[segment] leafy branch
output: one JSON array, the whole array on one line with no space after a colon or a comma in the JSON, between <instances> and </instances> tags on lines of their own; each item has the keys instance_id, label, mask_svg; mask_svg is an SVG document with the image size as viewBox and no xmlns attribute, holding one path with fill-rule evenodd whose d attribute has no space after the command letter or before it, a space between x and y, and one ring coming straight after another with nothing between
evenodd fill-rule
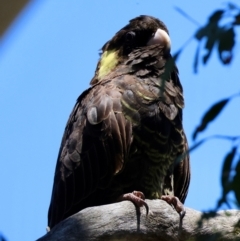
<instances>
[{"instance_id":1,"label":"leafy branch","mask_svg":"<svg viewBox=\"0 0 240 241\"><path fill-rule=\"evenodd\" d=\"M198 26L195 34L175 53L174 57L175 61L179 57L183 50L192 39L194 39L198 41L193 64L194 72L197 73L200 55L205 66L208 62L210 57L215 47L216 48L220 61L223 65L227 65L231 63L233 59L233 51L235 44L236 29L240 24L240 7L232 3L227 3L224 9L218 9L210 15L206 24L202 26L195 20L181 9L176 7L177 11L186 18ZM196 142L197 137L215 120L227 105L231 101L235 98L240 96L240 92L227 98L225 98L212 105L203 116L199 125L195 129L192 136L194 142L195 142L188 152L192 151L211 139L221 138L232 142L231 150L224 156L221 177L222 194L217 203L216 208L213 213L224 204L231 207L228 195L229 193L233 192L236 200L234 203L237 207L240 207L240 156L239 152L240 146L240 136L225 136L217 135L208 137Z\"/></svg>"},{"instance_id":2,"label":"leafy branch","mask_svg":"<svg viewBox=\"0 0 240 241\"><path fill-rule=\"evenodd\" d=\"M197 73L199 63L200 53L203 52L202 61L204 65L207 64L215 46L217 49L218 55L220 60L222 64L226 65L230 64L233 59L233 49L235 45L236 27L240 26L240 7L232 3L228 3L224 9L220 9L211 14L206 24L199 27L193 37L190 38L174 55L175 60L179 57L182 50L186 47L188 42L194 38L198 41L198 45L195 53L194 62L194 72ZM191 17L187 14L181 9L177 7L176 10L190 21L199 26L199 24Z\"/></svg>"},{"instance_id":3,"label":"leafy branch","mask_svg":"<svg viewBox=\"0 0 240 241\"><path fill-rule=\"evenodd\" d=\"M232 142L232 147L230 151L226 155L223 161L222 173L221 175L222 195L219 199L215 211L219 209L225 203L230 209L231 207L230 203L228 199L228 194L232 191L236 199L235 203L234 201L235 206L240 207L240 191L239 187L240 181L240 156L239 152L240 148L240 136L229 136L215 135L203 139L197 142L189 149L189 153L207 141L211 139L225 139ZM193 134L193 140L196 141L197 136L206 129L208 125L216 119L228 103L235 98L240 96L240 93L237 93L214 104L209 108L203 116L200 124L196 128Z\"/></svg>"}]
</instances>

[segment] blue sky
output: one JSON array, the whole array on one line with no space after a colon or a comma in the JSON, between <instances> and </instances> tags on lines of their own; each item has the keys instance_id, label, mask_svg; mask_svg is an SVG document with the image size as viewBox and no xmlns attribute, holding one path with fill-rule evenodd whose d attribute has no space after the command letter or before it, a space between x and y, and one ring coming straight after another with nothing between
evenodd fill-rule
<instances>
[{"instance_id":1,"label":"blue sky","mask_svg":"<svg viewBox=\"0 0 240 241\"><path fill-rule=\"evenodd\" d=\"M9 241L18 240L34 240L45 234L45 229L47 225L47 213L50 200L53 178L57 155L66 122L77 98L83 90L87 88L92 77L99 57L99 50L105 42L131 19L141 14L151 15L160 18L169 28L172 44L172 53L176 52L195 32L197 26L178 13L173 7L180 7L200 23L205 24L207 18L216 8L224 6L222 1L184 1L180 3L176 0L165 1L153 0L144 1L140 0L132 1L113 0L91 1L42 1L31 2L19 16L0 42L0 106L1 114L0 137L0 164L1 168L0 183L1 198L0 203L0 231L6 236ZM206 67L200 66L198 75L194 74L192 66L197 42L193 39L188 45L177 62L180 72L180 77L184 90L186 106L184 110L184 124L190 147L192 143L191 136L200 119L211 103L239 92L239 56L235 56L233 63L228 66L221 66L215 51ZM202 146L191 154L192 177L189 193L185 206L199 210L208 210L214 207L221 192L219 180L223 156L231 147L229 142L221 140L212 140ZM209 136L215 134L240 134L239 121L239 114L240 98L235 98L221 114L214 124L209 126L206 132L198 137ZM235 50L239 53L238 43ZM239 44L239 36L235 39Z\"/></svg>"}]
</instances>

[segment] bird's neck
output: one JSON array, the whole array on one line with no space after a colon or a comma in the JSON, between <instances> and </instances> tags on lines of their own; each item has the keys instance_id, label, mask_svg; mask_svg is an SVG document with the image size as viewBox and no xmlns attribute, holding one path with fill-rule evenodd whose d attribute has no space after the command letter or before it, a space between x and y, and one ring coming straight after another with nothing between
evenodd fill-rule
<instances>
[{"instance_id":1,"label":"bird's neck","mask_svg":"<svg viewBox=\"0 0 240 241\"><path fill-rule=\"evenodd\" d=\"M101 79L105 76L116 67L119 62L118 55L118 51L114 50L109 50L111 51L105 51L102 55L101 59L99 63L98 76L96 76L100 79Z\"/></svg>"}]
</instances>

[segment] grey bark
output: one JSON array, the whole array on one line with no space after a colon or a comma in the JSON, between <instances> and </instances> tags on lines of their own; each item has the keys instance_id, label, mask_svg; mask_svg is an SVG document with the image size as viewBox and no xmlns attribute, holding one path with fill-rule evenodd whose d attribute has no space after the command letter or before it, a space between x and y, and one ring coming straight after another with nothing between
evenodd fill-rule
<instances>
[{"instance_id":1,"label":"grey bark","mask_svg":"<svg viewBox=\"0 0 240 241\"><path fill-rule=\"evenodd\" d=\"M73 241L121 241L125 240L134 241L150 240L167 241L171 241L186 240L190 241L199 240L240 240L240 211L236 210L220 211L213 217L208 219L204 219L200 222L203 213L186 207L186 214L181 224L179 215L172 207L162 200L146 200L151 210L147 216L145 208L141 208L140 214L136 210L134 204L128 201L121 202L108 205L87 208L72 216L58 224L49 232L36 241L64 241L62 240Z\"/></svg>"}]
</instances>

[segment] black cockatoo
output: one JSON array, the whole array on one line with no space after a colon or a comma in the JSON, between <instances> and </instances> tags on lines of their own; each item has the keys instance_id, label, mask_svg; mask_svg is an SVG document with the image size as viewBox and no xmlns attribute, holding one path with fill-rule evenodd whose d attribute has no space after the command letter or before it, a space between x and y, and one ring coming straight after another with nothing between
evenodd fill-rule
<instances>
[{"instance_id":1,"label":"black cockatoo","mask_svg":"<svg viewBox=\"0 0 240 241\"><path fill-rule=\"evenodd\" d=\"M178 74L178 70L170 53L171 44L168 31L164 23L153 17L143 15L133 19L102 47L102 52L90 87L79 96L67 123L61 144L57 161L51 200L48 216L48 224L50 228L71 215L87 207L107 204L122 200L132 200L137 206L146 205L144 198L151 199L163 199L174 205L178 213L182 211L181 205L186 197L190 180L190 169L187 142L182 123L182 110L184 106L183 92Z\"/></svg>"}]
</instances>

